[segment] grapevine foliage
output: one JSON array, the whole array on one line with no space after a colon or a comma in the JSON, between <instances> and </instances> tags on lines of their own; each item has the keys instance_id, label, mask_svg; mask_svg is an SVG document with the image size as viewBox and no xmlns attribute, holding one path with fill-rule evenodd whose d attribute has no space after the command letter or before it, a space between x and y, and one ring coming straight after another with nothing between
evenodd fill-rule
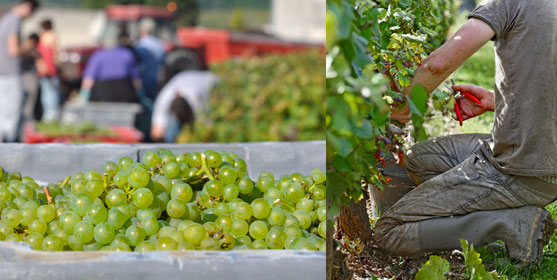
<instances>
[{"instance_id":1,"label":"grapevine foliage","mask_svg":"<svg viewBox=\"0 0 557 280\"><path fill-rule=\"evenodd\" d=\"M328 214L333 215L338 214L339 205L359 200L362 196L362 186L370 183L382 187L385 180L376 166L396 163L402 164L403 125L389 119L391 108L401 105L406 98L412 112L413 137L417 140L428 138L422 126L428 97L424 87L418 86L414 87L410 100L399 93L399 89L410 85L410 80L421 61L444 41L448 29L453 20L450 12L453 7L453 1L419 1L401 0L397 1L341 0L328 0L326 20L327 36L326 79L327 95L326 131L327 147L328 194L332 202Z\"/></svg>"},{"instance_id":2,"label":"grapevine foliage","mask_svg":"<svg viewBox=\"0 0 557 280\"><path fill-rule=\"evenodd\" d=\"M212 90L207 114L197 120L192 129L185 126L177 142L242 142L265 141L294 141L321 140L325 139L324 126L324 117L325 105L323 101L325 80L323 73L325 62L325 57L321 49L282 55L272 55L228 61L214 65L211 70L219 77L220 83Z\"/></svg>"}]
</instances>

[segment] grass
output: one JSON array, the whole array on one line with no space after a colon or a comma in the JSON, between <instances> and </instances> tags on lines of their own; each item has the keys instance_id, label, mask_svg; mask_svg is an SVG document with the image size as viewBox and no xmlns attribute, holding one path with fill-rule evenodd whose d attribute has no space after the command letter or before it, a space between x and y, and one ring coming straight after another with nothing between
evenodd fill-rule
<instances>
[{"instance_id":1,"label":"grass","mask_svg":"<svg viewBox=\"0 0 557 280\"><path fill-rule=\"evenodd\" d=\"M494 83L495 68L493 43L489 42L462 65L452 76L456 83L475 84L488 89L493 89ZM514 269L513 264L502 264L498 262L495 268L499 275L504 275L508 279L557 279L557 235L553 234L550 242L544 249L544 257L540 266L518 270ZM426 122L429 135L434 136L438 136L461 133L490 133L493 121L493 113L490 112L476 118L465 121L462 127L458 126L456 121L440 115L436 115ZM488 252L485 247L477 248L484 263L489 263L496 262L497 258L508 257L504 255L498 255ZM553 203L545 208L557 219L557 202ZM462 25L467 17L461 15L454 26L457 27Z\"/></svg>"}]
</instances>

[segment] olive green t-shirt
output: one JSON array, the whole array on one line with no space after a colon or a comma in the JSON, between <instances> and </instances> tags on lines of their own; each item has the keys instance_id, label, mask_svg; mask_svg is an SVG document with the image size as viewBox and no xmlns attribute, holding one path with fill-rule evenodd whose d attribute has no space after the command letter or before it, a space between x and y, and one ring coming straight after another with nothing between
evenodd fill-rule
<instances>
[{"instance_id":1,"label":"olive green t-shirt","mask_svg":"<svg viewBox=\"0 0 557 280\"><path fill-rule=\"evenodd\" d=\"M482 149L496 167L507 174L527 176L557 176L557 0L487 0L480 3L478 7L470 13L469 17L480 19L489 25L495 32L494 40L496 69L494 90L495 96L495 117L491 140L485 143Z\"/></svg>"}]
</instances>

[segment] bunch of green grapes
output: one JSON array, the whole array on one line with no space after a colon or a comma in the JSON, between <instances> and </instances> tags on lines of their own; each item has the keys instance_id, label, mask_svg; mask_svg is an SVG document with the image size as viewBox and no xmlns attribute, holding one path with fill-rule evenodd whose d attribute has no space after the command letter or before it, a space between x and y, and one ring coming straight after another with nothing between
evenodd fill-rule
<instances>
[{"instance_id":1,"label":"bunch of green grapes","mask_svg":"<svg viewBox=\"0 0 557 280\"><path fill-rule=\"evenodd\" d=\"M27 242L33 249L46 251L79 250L147 251L156 250L206 250L283 249L325 250L326 229L325 176L319 169L314 169L310 177L297 173L277 178L270 172L262 172L256 181L251 180L246 170L246 162L233 153L209 151L202 153L173 154L169 149L145 153L142 163L138 163L127 157L122 158L117 162L106 162L102 173L96 170L75 174L58 183L41 187L31 178L16 173L0 172L0 240Z\"/></svg>"}]
</instances>

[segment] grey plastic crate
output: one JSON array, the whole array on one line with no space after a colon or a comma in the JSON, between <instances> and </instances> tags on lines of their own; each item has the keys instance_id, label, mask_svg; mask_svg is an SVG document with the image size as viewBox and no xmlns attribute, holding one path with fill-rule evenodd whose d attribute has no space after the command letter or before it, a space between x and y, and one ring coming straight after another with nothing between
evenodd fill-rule
<instances>
[{"instance_id":1,"label":"grey plastic crate","mask_svg":"<svg viewBox=\"0 0 557 280\"><path fill-rule=\"evenodd\" d=\"M90 169L102 170L105 161L116 161L122 157L127 156L136 161L140 160L146 151L155 151L162 148L171 150L176 153L191 152L202 152L209 149L234 152L246 161L248 172L252 178L256 178L263 171L270 171L277 177L295 172L299 172L308 176L315 167L325 171L325 141L308 141L306 142L266 142L219 144L214 143L192 144L138 144L134 145L114 144L85 144L81 145L61 144L0 144L0 166L9 171L19 171L25 176L29 176L37 180L47 182L55 182L63 179L67 176L77 172L84 172Z\"/></svg>"},{"instance_id":2,"label":"grey plastic crate","mask_svg":"<svg viewBox=\"0 0 557 280\"><path fill-rule=\"evenodd\" d=\"M38 279L54 279L58 280L71 279L87 280L110 279L227 279L236 280L263 279L267 280L300 279L325 279L325 252L283 250L209 251L177 251L137 253L133 252L106 252L102 251L86 252L49 252L33 251L23 242L0 242L0 276L2 280L21 279L31 280Z\"/></svg>"},{"instance_id":3,"label":"grey plastic crate","mask_svg":"<svg viewBox=\"0 0 557 280\"><path fill-rule=\"evenodd\" d=\"M138 253L132 252L58 252L54 253L33 251L24 243L0 242L0 279L95 279L266 279L270 280L289 279L325 279L325 252L282 250L213 251L161 252ZM9 171L17 171L41 181L52 182L60 180L73 173L90 169L102 170L103 164L107 161L116 161L124 155L138 161L146 151L163 148L178 152L204 151L209 149L235 152L246 161L252 178L257 177L261 171L272 171L276 176L298 172L309 174L313 168L325 169L325 141L312 141L310 142L274 142L218 144L166 144L162 145L148 144L129 145L117 144L88 144L82 145L60 144L0 144L0 166Z\"/></svg>"},{"instance_id":4,"label":"grey plastic crate","mask_svg":"<svg viewBox=\"0 0 557 280\"><path fill-rule=\"evenodd\" d=\"M118 103L96 102L89 102L87 103L69 103L65 104L62 110L61 121L64 123L72 123L91 122L98 126L120 126L133 127L136 115L142 111L141 105L133 103Z\"/></svg>"}]
</instances>

